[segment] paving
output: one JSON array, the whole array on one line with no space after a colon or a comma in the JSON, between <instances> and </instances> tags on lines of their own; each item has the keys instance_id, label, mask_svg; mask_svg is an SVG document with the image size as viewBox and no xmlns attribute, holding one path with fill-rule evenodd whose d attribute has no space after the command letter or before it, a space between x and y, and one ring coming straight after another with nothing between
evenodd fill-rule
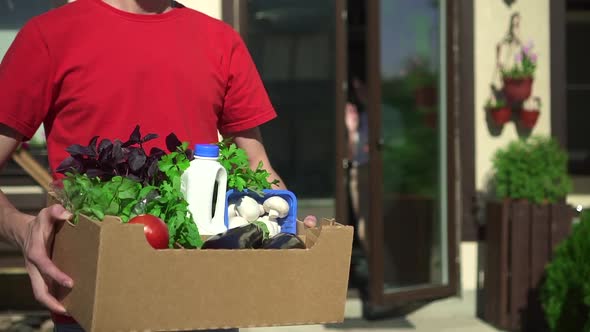
<instances>
[{"instance_id":1,"label":"paving","mask_svg":"<svg viewBox=\"0 0 590 332\"><path fill-rule=\"evenodd\" d=\"M272 331L287 332L316 332L325 331L336 332L340 331L353 332L379 332L383 331L394 332L410 331L417 332L491 332L500 331L476 318L475 313L475 292L465 292L461 298L454 297L432 302L402 317L373 321L362 320L362 309L361 301L352 295L347 301L344 322L339 324L314 325L260 328L246 328L239 330L243 332L268 332ZM52 331L52 323L48 320L45 312L16 313L12 312L0 312L0 332L47 332Z\"/></svg>"},{"instance_id":2,"label":"paving","mask_svg":"<svg viewBox=\"0 0 590 332\"><path fill-rule=\"evenodd\" d=\"M336 332L340 331L353 332L379 332L383 331L394 332L408 331L431 332L494 332L498 330L476 318L475 313L475 292L466 292L461 298L455 297L437 301L428 304L413 312L401 317L375 321L369 321L362 319L362 304L357 298L349 298L347 302L344 322L340 324L262 328L241 329L241 332L268 332L272 331L287 332L314 332L327 331Z\"/></svg>"}]
</instances>

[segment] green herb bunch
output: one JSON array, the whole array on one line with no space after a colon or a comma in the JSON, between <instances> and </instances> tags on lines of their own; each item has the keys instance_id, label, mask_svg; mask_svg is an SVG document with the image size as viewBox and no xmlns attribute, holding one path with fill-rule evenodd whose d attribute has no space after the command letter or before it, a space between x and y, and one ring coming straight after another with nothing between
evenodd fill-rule
<instances>
[{"instance_id":1,"label":"green herb bunch","mask_svg":"<svg viewBox=\"0 0 590 332\"><path fill-rule=\"evenodd\" d=\"M571 235L558 245L552 260L546 268L546 277L542 284L540 298L550 330L556 332L590 331L590 212L586 211L581 214L579 223L574 225Z\"/></svg>"},{"instance_id":2,"label":"green herb bunch","mask_svg":"<svg viewBox=\"0 0 590 332\"><path fill-rule=\"evenodd\" d=\"M227 188L239 191L248 190L262 196L264 189L271 189L273 185L277 185L280 181L276 180L268 182L269 173L263 167L262 161L259 162L255 170L251 169L248 157L245 151L239 148L229 138L219 142L220 153L219 160L226 170L228 175L228 179Z\"/></svg>"},{"instance_id":3,"label":"green herb bunch","mask_svg":"<svg viewBox=\"0 0 590 332\"><path fill-rule=\"evenodd\" d=\"M567 169L567 156L565 152L553 138L549 137L534 136L526 140L519 140L511 142L507 147L497 151L493 158L493 166L495 171L494 182L496 189L496 194L500 198L525 199L535 203L553 203L564 198L571 190L572 186Z\"/></svg>"},{"instance_id":4,"label":"green herb bunch","mask_svg":"<svg viewBox=\"0 0 590 332\"><path fill-rule=\"evenodd\" d=\"M180 189L181 174L190 166L189 156L193 154L187 149L188 143L180 143L172 133L166 139L170 153L158 150L148 156L143 149L144 139L134 140L130 138L130 143L119 144L115 142L115 149L102 149L103 143L97 149L95 137L88 147L81 151L80 147L73 149L72 158L64 165L63 170L66 176L61 180L61 186L56 187L58 197L66 208L74 213L75 222L81 213L101 222L106 214L120 217L123 222L127 222L135 216L142 214L151 214L163 220L167 225L170 236L169 246L179 245L186 248L199 248L202 244L199 232ZM140 137L138 126L131 137ZM156 136L151 134L145 137L152 139ZM120 157L125 154L129 157Z\"/></svg>"}]
</instances>

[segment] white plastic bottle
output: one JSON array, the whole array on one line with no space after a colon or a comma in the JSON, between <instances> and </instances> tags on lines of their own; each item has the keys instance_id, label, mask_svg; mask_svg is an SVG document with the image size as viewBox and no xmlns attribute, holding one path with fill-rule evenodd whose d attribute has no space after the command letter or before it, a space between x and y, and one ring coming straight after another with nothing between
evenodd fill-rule
<instances>
[{"instance_id":1,"label":"white plastic bottle","mask_svg":"<svg viewBox=\"0 0 590 332\"><path fill-rule=\"evenodd\" d=\"M196 144L194 152L194 158L191 162L189 167L183 174L181 178L181 190L189 205L188 208L192 214L199 231L200 235L213 235L227 231L224 221L225 200L226 196L227 176L225 168L218 162L219 152L219 147L214 144ZM217 183L217 196L214 201L214 191ZM215 200L215 210L212 209Z\"/></svg>"}]
</instances>

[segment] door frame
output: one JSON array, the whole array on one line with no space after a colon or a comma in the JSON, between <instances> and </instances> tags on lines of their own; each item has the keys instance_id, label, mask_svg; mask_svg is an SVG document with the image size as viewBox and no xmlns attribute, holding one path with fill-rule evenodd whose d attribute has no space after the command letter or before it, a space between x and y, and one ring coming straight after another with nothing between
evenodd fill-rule
<instances>
[{"instance_id":1,"label":"door frame","mask_svg":"<svg viewBox=\"0 0 590 332\"><path fill-rule=\"evenodd\" d=\"M413 301L439 298L457 295L459 288L459 234L461 218L461 206L463 202L460 183L462 170L461 153L460 148L464 140L460 133L460 124L463 107L457 107L458 98L456 94L460 91L458 79L462 66L456 61L460 59L458 50L461 45L458 34L461 28L461 15L473 15L473 13L462 13L461 1L453 0L446 0L446 25L445 29L446 41L446 74L447 142L447 206L447 239L448 285L426 287L386 294L384 290L383 247L383 225L382 193L381 189L382 183L380 176L371 176L370 183L371 193L368 228L369 250L369 281L370 303L375 305L394 304L403 304ZM372 159L369 170L370 174L382 174L383 167L381 155L378 151L380 147L380 102L381 98L380 55L380 0L368 0L367 5L367 80L369 95L368 113L373 115L369 120L369 148Z\"/></svg>"}]
</instances>

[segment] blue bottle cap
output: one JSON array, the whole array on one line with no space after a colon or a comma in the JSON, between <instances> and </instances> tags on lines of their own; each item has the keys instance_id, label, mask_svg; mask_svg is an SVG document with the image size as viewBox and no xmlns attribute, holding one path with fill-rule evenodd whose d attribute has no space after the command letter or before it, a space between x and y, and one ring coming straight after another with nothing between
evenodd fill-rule
<instances>
[{"instance_id":1,"label":"blue bottle cap","mask_svg":"<svg viewBox=\"0 0 590 332\"><path fill-rule=\"evenodd\" d=\"M195 146L194 155L198 157L208 157L217 158L219 155L219 149L218 145L214 144L196 144Z\"/></svg>"}]
</instances>

